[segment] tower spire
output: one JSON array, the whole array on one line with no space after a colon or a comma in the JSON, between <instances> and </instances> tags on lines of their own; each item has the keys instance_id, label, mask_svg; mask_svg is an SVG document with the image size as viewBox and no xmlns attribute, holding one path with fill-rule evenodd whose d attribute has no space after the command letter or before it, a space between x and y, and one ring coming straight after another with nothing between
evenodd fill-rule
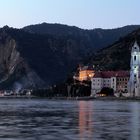
<instances>
[{"instance_id":1,"label":"tower spire","mask_svg":"<svg viewBox=\"0 0 140 140\"><path fill-rule=\"evenodd\" d=\"M128 85L129 89L128 90L130 94L130 96L134 97L132 96L140 97L140 83L139 79L140 71L140 50L139 46L137 42L137 41L136 39L132 47L131 56L131 62L130 66L131 68L130 73L130 77Z\"/></svg>"}]
</instances>

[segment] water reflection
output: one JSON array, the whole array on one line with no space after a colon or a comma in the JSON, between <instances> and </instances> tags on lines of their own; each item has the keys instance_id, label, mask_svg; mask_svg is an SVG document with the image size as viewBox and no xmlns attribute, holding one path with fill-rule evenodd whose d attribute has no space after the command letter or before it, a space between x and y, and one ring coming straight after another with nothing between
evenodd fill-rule
<instances>
[{"instance_id":1,"label":"water reflection","mask_svg":"<svg viewBox=\"0 0 140 140\"><path fill-rule=\"evenodd\" d=\"M38 99L34 100L12 99L6 100L2 99L4 100L0 100L0 139L9 140L47 140L45 139L54 140L86 140L140 140L140 102L132 101L70 101L46 100Z\"/></svg>"},{"instance_id":2,"label":"water reflection","mask_svg":"<svg viewBox=\"0 0 140 140\"><path fill-rule=\"evenodd\" d=\"M82 140L89 139L87 140L93 139L92 134L93 136L93 119L92 121L93 115L93 107L92 109L93 104L92 102L80 101L79 104L79 128L80 140Z\"/></svg>"},{"instance_id":3,"label":"water reflection","mask_svg":"<svg viewBox=\"0 0 140 140\"><path fill-rule=\"evenodd\" d=\"M131 139L136 140L140 140L140 134L139 136L140 130L140 107L138 102L134 102L136 103L133 103L131 107L132 113L132 128Z\"/></svg>"}]
</instances>

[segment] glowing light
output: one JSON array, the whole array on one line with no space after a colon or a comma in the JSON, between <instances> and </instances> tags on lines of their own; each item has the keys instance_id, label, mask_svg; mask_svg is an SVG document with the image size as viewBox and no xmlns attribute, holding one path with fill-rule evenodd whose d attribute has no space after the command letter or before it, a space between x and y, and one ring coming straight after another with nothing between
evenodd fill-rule
<instances>
[{"instance_id":1,"label":"glowing light","mask_svg":"<svg viewBox=\"0 0 140 140\"><path fill-rule=\"evenodd\" d=\"M87 80L92 78L95 74L93 70L81 70L79 73L79 81Z\"/></svg>"}]
</instances>

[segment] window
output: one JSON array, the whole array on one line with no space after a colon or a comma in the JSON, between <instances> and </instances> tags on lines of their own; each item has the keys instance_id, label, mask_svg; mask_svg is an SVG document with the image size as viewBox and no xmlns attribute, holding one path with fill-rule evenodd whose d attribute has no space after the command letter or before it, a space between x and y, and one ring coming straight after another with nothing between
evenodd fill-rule
<instances>
[{"instance_id":1,"label":"window","mask_svg":"<svg viewBox=\"0 0 140 140\"><path fill-rule=\"evenodd\" d=\"M136 56L134 56L134 61L136 61Z\"/></svg>"}]
</instances>

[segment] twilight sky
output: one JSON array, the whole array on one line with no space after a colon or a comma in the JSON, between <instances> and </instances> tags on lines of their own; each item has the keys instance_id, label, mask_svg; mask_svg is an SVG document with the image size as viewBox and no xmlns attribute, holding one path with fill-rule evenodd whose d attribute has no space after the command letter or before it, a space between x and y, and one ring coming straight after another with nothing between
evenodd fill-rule
<instances>
[{"instance_id":1,"label":"twilight sky","mask_svg":"<svg viewBox=\"0 0 140 140\"><path fill-rule=\"evenodd\" d=\"M18 28L20 28L27 25L40 23L44 22L51 23L58 23L79 26L77 27L89 29L98 28L113 28L127 25L136 24L140 24L140 0L0 0L0 27L7 25Z\"/></svg>"}]
</instances>

